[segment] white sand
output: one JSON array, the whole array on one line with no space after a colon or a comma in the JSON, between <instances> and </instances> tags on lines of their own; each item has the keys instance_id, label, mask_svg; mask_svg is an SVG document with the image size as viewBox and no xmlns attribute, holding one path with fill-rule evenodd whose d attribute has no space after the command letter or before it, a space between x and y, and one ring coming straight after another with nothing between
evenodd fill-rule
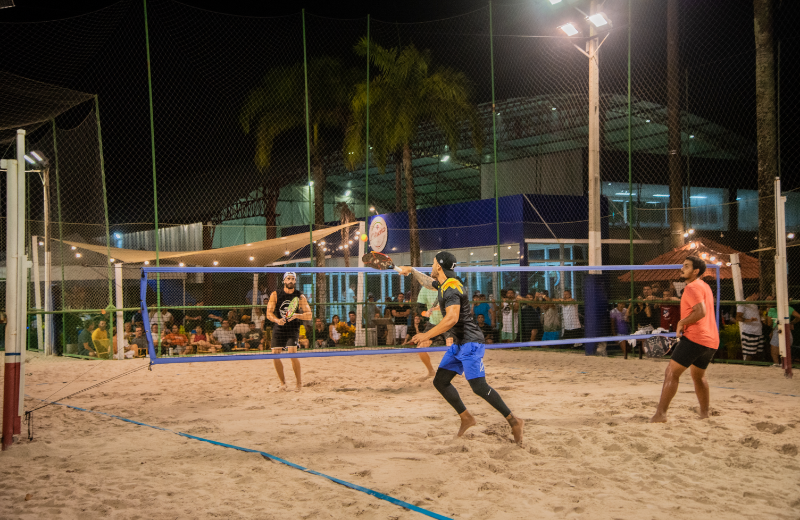
<instances>
[{"instance_id":1,"label":"white sand","mask_svg":"<svg viewBox=\"0 0 800 520\"><path fill-rule=\"evenodd\" d=\"M164 365L139 372L69 399L68 403L231 444L261 450L313 469L378 491L449 517L481 519L561 518L623 519L800 518L800 376L787 381L779 368L711 365L712 419L696 420L696 401L688 374L673 404L667 425L649 425L660 391L665 362L536 352L490 351L485 358L489 381L517 414L527 420L525 448L515 447L504 419L458 378L454 382L479 423L461 440L453 440L458 417L430 384L416 381L425 368L414 354L303 360L305 386L301 393L274 392L276 377L270 360ZM34 414L34 441L23 440L0 456L0 518L306 518L413 519L422 515L253 454L228 449L95 414L52 405ZM26 364L28 396L45 398L88 369L88 373L53 397L64 396L136 366L144 360L98 362L35 357Z\"/></svg>"}]
</instances>

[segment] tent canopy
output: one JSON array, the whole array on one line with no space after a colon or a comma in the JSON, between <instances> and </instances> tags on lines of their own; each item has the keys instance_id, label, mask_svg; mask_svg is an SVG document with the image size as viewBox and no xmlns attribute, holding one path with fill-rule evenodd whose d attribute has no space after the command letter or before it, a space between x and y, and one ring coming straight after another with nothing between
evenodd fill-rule
<instances>
[{"instance_id":1,"label":"tent canopy","mask_svg":"<svg viewBox=\"0 0 800 520\"><path fill-rule=\"evenodd\" d=\"M659 265L682 264L689 255L701 256L706 255L705 261L709 264L721 261L720 279L732 279L732 269L728 264L730 260L730 254L739 253L739 262L743 279L757 279L759 275L759 263L756 258L711 240L705 238L692 241L683 246L661 255L645 263L644 265ZM678 280L678 271L670 270L636 270L634 274L634 281L639 282L670 281ZM630 281L630 271L619 276L618 279L623 282ZM713 270L707 270L703 277L714 277ZM713 262L710 257L716 258Z\"/></svg>"},{"instance_id":2,"label":"tent canopy","mask_svg":"<svg viewBox=\"0 0 800 520\"><path fill-rule=\"evenodd\" d=\"M240 245L208 250L190 251L160 251L158 257L161 261L166 260L189 263L193 265L212 265L214 261L218 261L220 266L267 265L285 256L287 251L291 252L308 246L310 239L309 233L301 233L294 235ZM150 251L115 248L108 248L102 245L90 244L65 240L63 243L81 250L94 252L105 257L110 253L111 258L124 263L137 263L152 262L156 260L156 251ZM321 230L313 230L313 240L321 240L329 235L349 226L358 225L358 221Z\"/></svg>"}]
</instances>

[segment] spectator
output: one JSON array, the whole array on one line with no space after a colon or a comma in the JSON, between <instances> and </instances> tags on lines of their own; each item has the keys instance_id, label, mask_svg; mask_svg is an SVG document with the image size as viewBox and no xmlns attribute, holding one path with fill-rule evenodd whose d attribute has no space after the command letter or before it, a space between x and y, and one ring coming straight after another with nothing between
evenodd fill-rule
<instances>
[{"instance_id":1,"label":"spectator","mask_svg":"<svg viewBox=\"0 0 800 520\"><path fill-rule=\"evenodd\" d=\"M386 304L384 307L384 311L383 313L385 318L393 319L392 310L394 309L394 305L388 305L394 302L393 301L391 297L387 297L385 300Z\"/></svg>"},{"instance_id":2,"label":"spectator","mask_svg":"<svg viewBox=\"0 0 800 520\"><path fill-rule=\"evenodd\" d=\"M191 348L188 344L188 339L184 334L180 334L178 325L173 325L169 330L171 331L163 337L162 343L165 347L171 349L171 354L177 355L190 354L191 352Z\"/></svg>"},{"instance_id":3,"label":"spectator","mask_svg":"<svg viewBox=\"0 0 800 520\"><path fill-rule=\"evenodd\" d=\"M256 296L256 300L255 305L266 305L270 295L268 291L266 283L262 283L259 287ZM253 305L253 289L251 288L248 292L245 298L245 304L249 306Z\"/></svg>"},{"instance_id":4,"label":"spectator","mask_svg":"<svg viewBox=\"0 0 800 520\"><path fill-rule=\"evenodd\" d=\"M220 345L222 352L231 352L236 344L236 335L230 327L230 322L227 320L223 320L220 328L217 328L212 334L212 338L216 343Z\"/></svg>"},{"instance_id":5,"label":"spectator","mask_svg":"<svg viewBox=\"0 0 800 520\"><path fill-rule=\"evenodd\" d=\"M130 342L130 346L134 353L134 357L144 357L148 351L148 346L147 339L144 334L142 326L137 326L134 332L134 336Z\"/></svg>"},{"instance_id":6,"label":"spectator","mask_svg":"<svg viewBox=\"0 0 800 520\"><path fill-rule=\"evenodd\" d=\"M349 327L356 327L357 313L351 310L348 314L348 319L349 317L347 324Z\"/></svg>"},{"instance_id":7,"label":"spectator","mask_svg":"<svg viewBox=\"0 0 800 520\"><path fill-rule=\"evenodd\" d=\"M736 312L736 320L739 324L741 334L741 338L743 357L745 361L753 360L755 356L763 351L762 332L762 326L758 306L754 304L737 305ZM754 292L745 299L748 301L756 301L759 297L759 292Z\"/></svg>"},{"instance_id":8,"label":"spectator","mask_svg":"<svg viewBox=\"0 0 800 520\"><path fill-rule=\"evenodd\" d=\"M266 319L264 314L260 307L254 307L253 314L250 321L254 324L256 329L263 330L265 321Z\"/></svg>"},{"instance_id":9,"label":"spectator","mask_svg":"<svg viewBox=\"0 0 800 520\"><path fill-rule=\"evenodd\" d=\"M250 322L248 324L248 331L245 336L245 341L246 347L252 350L264 350L264 335L262 330L256 327L254 323Z\"/></svg>"},{"instance_id":10,"label":"spectator","mask_svg":"<svg viewBox=\"0 0 800 520\"><path fill-rule=\"evenodd\" d=\"M660 325L660 317L657 309L657 305L648 300L657 300L650 285L645 285L642 290L642 295L639 296L638 300L644 300L645 313L637 318L637 326L640 330L643 327L650 326L652 331ZM643 321L638 321L639 317L643 318Z\"/></svg>"},{"instance_id":11,"label":"spectator","mask_svg":"<svg viewBox=\"0 0 800 520\"><path fill-rule=\"evenodd\" d=\"M217 350L217 346L208 339L210 339L203 329L194 329L191 344L195 349L196 353L206 352L214 354Z\"/></svg>"},{"instance_id":12,"label":"spectator","mask_svg":"<svg viewBox=\"0 0 800 520\"><path fill-rule=\"evenodd\" d=\"M128 359L133 358L135 353L135 348L130 347L130 340L132 337L132 333L130 333L130 322L124 323L124 328L122 332L122 345L124 357ZM119 354L118 336L119 334L115 332L112 338L111 343L115 357Z\"/></svg>"},{"instance_id":13,"label":"spectator","mask_svg":"<svg viewBox=\"0 0 800 520\"><path fill-rule=\"evenodd\" d=\"M373 322L374 316L378 309L375 300L373 293L368 293L368 300L365 306L365 311L366 328L374 328Z\"/></svg>"},{"instance_id":14,"label":"spectator","mask_svg":"<svg viewBox=\"0 0 800 520\"><path fill-rule=\"evenodd\" d=\"M391 311L393 318L394 316L395 339L399 339L398 343L400 344L404 343L407 335L408 325L408 317L410 313L410 306L404 304L405 296L402 292L397 294L397 300L399 305L394 307Z\"/></svg>"},{"instance_id":15,"label":"spectator","mask_svg":"<svg viewBox=\"0 0 800 520\"><path fill-rule=\"evenodd\" d=\"M248 315L243 315L241 318L241 322L235 324L232 329L235 335L237 340L237 344L244 346L245 337L249 334L250 330L250 321Z\"/></svg>"},{"instance_id":16,"label":"spectator","mask_svg":"<svg viewBox=\"0 0 800 520\"><path fill-rule=\"evenodd\" d=\"M610 313L611 321L611 330L613 336L628 335L630 334L630 330L628 310L623 302L619 302L614 309L612 309ZM627 359L628 351L627 349L628 345L628 340L621 340L619 343L624 355L624 359Z\"/></svg>"},{"instance_id":17,"label":"spectator","mask_svg":"<svg viewBox=\"0 0 800 520\"><path fill-rule=\"evenodd\" d=\"M583 338L584 334L583 328L580 322L578 309L578 305L562 305L562 315L564 331L563 335L563 339ZM564 297L561 301L565 301L574 302L571 291L565 289L563 293ZM574 347L581 345L579 344L575 344Z\"/></svg>"},{"instance_id":18,"label":"spectator","mask_svg":"<svg viewBox=\"0 0 800 520\"><path fill-rule=\"evenodd\" d=\"M337 328L340 321L338 314L332 317L332 321L328 328L329 332L328 336L333 343L334 344L338 344L340 340L340 334Z\"/></svg>"},{"instance_id":19,"label":"spectator","mask_svg":"<svg viewBox=\"0 0 800 520\"><path fill-rule=\"evenodd\" d=\"M184 319L184 326L186 330L191 330L201 326L204 320L204 309L193 309L187 310ZM203 307L203 301L199 301L196 303L196 307Z\"/></svg>"},{"instance_id":20,"label":"spectator","mask_svg":"<svg viewBox=\"0 0 800 520\"><path fill-rule=\"evenodd\" d=\"M676 331L677 323L680 319L680 309L679 305L667 304L660 304L660 328L672 332ZM680 299L672 296L671 290L667 289L662 292L662 300L678 301L679 303Z\"/></svg>"},{"instance_id":21,"label":"spectator","mask_svg":"<svg viewBox=\"0 0 800 520\"><path fill-rule=\"evenodd\" d=\"M501 338L502 342L510 342L515 340L519 331L518 317L519 309L519 304L516 300L516 292L512 289L503 290L504 296L501 308L502 324Z\"/></svg>"},{"instance_id":22,"label":"spectator","mask_svg":"<svg viewBox=\"0 0 800 520\"><path fill-rule=\"evenodd\" d=\"M345 303L356 303L356 292L357 286L355 283L351 283L345 293Z\"/></svg>"},{"instance_id":23,"label":"spectator","mask_svg":"<svg viewBox=\"0 0 800 520\"><path fill-rule=\"evenodd\" d=\"M150 317L150 325L152 330L152 324L157 324L160 331L161 330L166 330L165 328L166 324L174 321L173 315L165 308L161 308L160 311L155 311Z\"/></svg>"},{"instance_id":24,"label":"spectator","mask_svg":"<svg viewBox=\"0 0 800 520\"><path fill-rule=\"evenodd\" d=\"M239 315L236 310L229 310L226 317L228 321L231 328L236 327L234 326L240 322L240 320Z\"/></svg>"},{"instance_id":25,"label":"spectator","mask_svg":"<svg viewBox=\"0 0 800 520\"><path fill-rule=\"evenodd\" d=\"M540 307L542 313L541 317L543 330L542 341L551 341L559 339L562 326L560 314L557 308L554 304L546 303L548 304L543 303ZM538 296L544 301L550 301L548 291L541 291Z\"/></svg>"},{"instance_id":26,"label":"spectator","mask_svg":"<svg viewBox=\"0 0 800 520\"><path fill-rule=\"evenodd\" d=\"M159 332L159 327L157 323L153 323L151 327L151 336L155 347L159 347L161 342L161 336Z\"/></svg>"},{"instance_id":27,"label":"spectator","mask_svg":"<svg viewBox=\"0 0 800 520\"><path fill-rule=\"evenodd\" d=\"M771 307L767 313L767 325L773 328L770 344L771 348L771 353L773 360L773 366L780 367L779 336L780 330L778 326L777 317L777 307ZM790 349L793 341L793 337L792 332L794 324L800 321L800 313L788 306L788 314L790 317L790 322L787 328L788 330L786 341L787 349ZM775 296L771 296L769 300L775 300Z\"/></svg>"},{"instance_id":28,"label":"spectator","mask_svg":"<svg viewBox=\"0 0 800 520\"><path fill-rule=\"evenodd\" d=\"M520 317L521 341L536 341L539 333L542 329L541 320L541 312L537 303L521 303ZM538 294L532 298L519 296L518 300L536 302Z\"/></svg>"},{"instance_id":29,"label":"spectator","mask_svg":"<svg viewBox=\"0 0 800 520\"><path fill-rule=\"evenodd\" d=\"M299 330L298 344L299 348L310 348L310 340L307 334L306 329L304 325L300 325Z\"/></svg>"},{"instance_id":30,"label":"spectator","mask_svg":"<svg viewBox=\"0 0 800 520\"><path fill-rule=\"evenodd\" d=\"M476 321L477 319L477 315L483 315L486 324L491 327L492 325L492 316L494 312L493 305L486 301L486 296L482 294L473 295L473 305L474 303L473 311Z\"/></svg>"},{"instance_id":31,"label":"spectator","mask_svg":"<svg viewBox=\"0 0 800 520\"><path fill-rule=\"evenodd\" d=\"M485 342L490 343L488 342L494 343L494 339L497 332L486 322L483 314L479 314L477 317L477 325L481 330L484 336Z\"/></svg>"},{"instance_id":32,"label":"spectator","mask_svg":"<svg viewBox=\"0 0 800 520\"><path fill-rule=\"evenodd\" d=\"M316 348L324 348L328 347L329 333L329 327L326 327L324 322L322 318L317 317L315 320L315 344Z\"/></svg>"},{"instance_id":33,"label":"spectator","mask_svg":"<svg viewBox=\"0 0 800 520\"><path fill-rule=\"evenodd\" d=\"M92 339L95 351L98 357L108 357L110 350L107 327L107 322L101 319L98 323L98 327L92 333Z\"/></svg>"},{"instance_id":34,"label":"spectator","mask_svg":"<svg viewBox=\"0 0 800 520\"><path fill-rule=\"evenodd\" d=\"M379 325L376 327L377 331L377 339L378 345L385 345L388 337L388 329L386 325ZM376 311L375 315L375 319L380 319L380 313Z\"/></svg>"},{"instance_id":35,"label":"spectator","mask_svg":"<svg viewBox=\"0 0 800 520\"><path fill-rule=\"evenodd\" d=\"M638 302L636 303L630 303L627 310L628 317L633 319L632 328L637 331L643 329L648 330L654 330L651 324L652 312L652 307L644 302Z\"/></svg>"},{"instance_id":36,"label":"spectator","mask_svg":"<svg viewBox=\"0 0 800 520\"><path fill-rule=\"evenodd\" d=\"M412 333L411 331L412 336L414 335L421 334L425 332L425 327L426 323L423 317L419 315L415 315L413 318Z\"/></svg>"},{"instance_id":37,"label":"spectator","mask_svg":"<svg viewBox=\"0 0 800 520\"><path fill-rule=\"evenodd\" d=\"M424 287L421 287L417 297L417 303L425 307L421 314L428 318L429 322L433 325L437 324L442 320L443 316L440 309L438 307L438 291Z\"/></svg>"},{"instance_id":38,"label":"spectator","mask_svg":"<svg viewBox=\"0 0 800 520\"><path fill-rule=\"evenodd\" d=\"M95 322L92 320L88 320L85 324L84 328L79 335L78 340L79 347L77 354L82 356L97 357L97 353L94 346L93 339L93 332L96 326Z\"/></svg>"}]
</instances>

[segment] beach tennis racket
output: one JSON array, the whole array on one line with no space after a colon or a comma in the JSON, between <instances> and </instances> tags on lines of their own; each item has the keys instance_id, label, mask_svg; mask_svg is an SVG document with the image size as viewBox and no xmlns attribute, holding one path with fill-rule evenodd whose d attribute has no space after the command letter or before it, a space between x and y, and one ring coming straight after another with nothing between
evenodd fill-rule
<instances>
[{"instance_id":1,"label":"beach tennis racket","mask_svg":"<svg viewBox=\"0 0 800 520\"><path fill-rule=\"evenodd\" d=\"M393 269L399 272L400 271L395 265L389 256L379 252L372 251L363 255L362 260L365 266L380 270L384 270Z\"/></svg>"},{"instance_id":2,"label":"beach tennis racket","mask_svg":"<svg viewBox=\"0 0 800 520\"><path fill-rule=\"evenodd\" d=\"M287 308L285 318L288 322L294 315L299 305L299 298L295 296L290 302Z\"/></svg>"}]
</instances>

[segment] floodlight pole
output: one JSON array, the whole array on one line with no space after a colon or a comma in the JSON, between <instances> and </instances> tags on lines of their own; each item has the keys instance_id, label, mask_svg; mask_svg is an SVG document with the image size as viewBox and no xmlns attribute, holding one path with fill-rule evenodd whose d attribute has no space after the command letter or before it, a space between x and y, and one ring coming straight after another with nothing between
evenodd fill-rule
<instances>
[{"instance_id":1,"label":"floodlight pole","mask_svg":"<svg viewBox=\"0 0 800 520\"><path fill-rule=\"evenodd\" d=\"M45 313L44 318L44 350L46 355L50 355L54 354L53 314L47 314L53 310L53 305L51 281L51 270L52 266L51 247L50 193L50 179L49 174L50 168L48 163L43 166L42 171L44 207L44 278L44 309ZM38 263L36 268L38 271Z\"/></svg>"},{"instance_id":2,"label":"floodlight pole","mask_svg":"<svg viewBox=\"0 0 800 520\"><path fill-rule=\"evenodd\" d=\"M19 276L18 246L16 238L18 229L17 194L18 173L16 161L2 159L2 168L6 169L7 179L6 260L7 265L5 310L7 319L5 334L3 419L2 432L2 450L7 449L13 443L14 425L17 414L17 402L19 391L20 355L19 348L19 322L17 315L19 310L17 306L17 296L18 284L14 282Z\"/></svg>"},{"instance_id":3,"label":"floodlight pole","mask_svg":"<svg viewBox=\"0 0 800 520\"><path fill-rule=\"evenodd\" d=\"M602 265L601 242L600 173L600 132L599 81L599 69L598 56L599 48L597 35L594 27L590 25L590 38L586 45L586 51L589 57L589 114L588 131L589 135L588 152L588 246L588 257L589 265L596 266ZM590 7L590 15L596 14L596 1L592 0ZM588 274L601 274L600 271L592 270Z\"/></svg>"}]
</instances>

